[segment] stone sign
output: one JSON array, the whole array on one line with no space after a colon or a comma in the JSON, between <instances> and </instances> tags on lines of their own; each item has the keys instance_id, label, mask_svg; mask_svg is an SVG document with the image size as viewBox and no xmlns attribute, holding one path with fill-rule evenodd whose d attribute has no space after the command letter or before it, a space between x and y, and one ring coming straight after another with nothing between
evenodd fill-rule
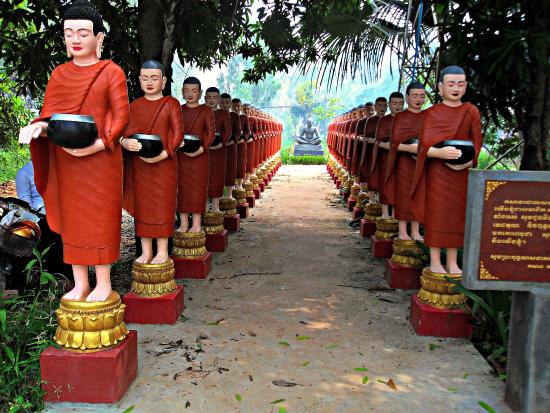
<instances>
[{"instance_id":1,"label":"stone sign","mask_svg":"<svg viewBox=\"0 0 550 413\"><path fill-rule=\"evenodd\" d=\"M527 291L544 283L550 283L550 173L540 172L523 172L479 171L475 170L470 172L464 251L464 284L469 288L475 289Z\"/></svg>"}]
</instances>

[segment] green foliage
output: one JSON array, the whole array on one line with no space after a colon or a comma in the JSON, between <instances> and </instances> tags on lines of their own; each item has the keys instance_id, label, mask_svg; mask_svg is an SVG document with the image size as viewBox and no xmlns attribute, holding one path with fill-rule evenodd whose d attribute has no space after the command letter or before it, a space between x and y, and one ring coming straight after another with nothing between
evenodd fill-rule
<instances>
[{"instance_id":1,"label":"green foliage","mask_svg":"<svg viewBox=\"0 0 550 413\"><path fill-rule=\"evenodd\" d=\"M17 84L2 72L0 72L0 106L2 109L0 112L0 183L14 178L17 172L30 158L28 147L20 147L17 142L19 131L21 127L29 123L33 116L32 111L25 107L25 101L20 97L16 96L15 91Z\"/></svg>"},{"instance_id":2,"label":"green foliage","mask_svg":"<svg viewBox=\"0 0 550 413\"><path fill-rule=\"evenodd\" d=\"M282 164L291 165L319 165L326 164L328 160L328 155L322 156L303 155L299 156L295 156L291 154L291 148L289 147L281 150L281 160Z\"/></svg>"},{"instance_id":3,"label":"green foliage","mask_svg":"<svg viewBox=\"0 0 550 413\"><path fill-rule=\"evenodd\" d=\"M41 411L44 407L43 394L40 384L40 374L39 357L41 352L54 343L51 339L56 329L55 311L58 307L62 289L56 279L50 274L41 272L39 286L33 291L29 291L24 294L6 299L0 291L0 378L0 411L12 413ZM40 272L42 265L43 257L47 251L40 253L35 250L34 268Z\"/></svg>"}]
</instances>

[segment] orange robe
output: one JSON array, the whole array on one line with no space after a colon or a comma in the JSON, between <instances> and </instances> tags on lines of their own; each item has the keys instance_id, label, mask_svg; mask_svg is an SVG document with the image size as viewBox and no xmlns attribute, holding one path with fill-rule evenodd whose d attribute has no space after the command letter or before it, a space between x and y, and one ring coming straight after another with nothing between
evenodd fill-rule
<instances>
[{"instance_id":1,"label":"orange robe","mask_svg":"<svg viewBox=\"0 0 550 413\"><path fill-rule=\"evenodd\" d=\"M473 167L477 165L477 157L482 145L482 138L479 109L470 103L464 103L458 107L451 107L441 103L426 110L420 131L419 140L419 149L412 189L412 207L414 219L424 223L425 237L425 244L431 247L452 248L459 248L463 246L467 191L469 168L459 171L451 170L442 159L427 158L427 153L430 147L446 140L465 140L474 142L475 152Z\"/></svg>"},{"instance_id":2,"label":"orange robe","mask_svg":"<svg viewBox=\"0 0 550 413\"><path fill-rule=\"evenodd\" d=\"M346 165L347 169L351 172L352 168L352 163L353 147L355 142L356 136L356 130L359 119L352 119L348 125L347 136L347 146L345 155L346 159Z\"/></svg>"},{"instance_id":3,"label":"orange robe","mask_svg":"<svg viewBox=\"0 0 550 413\"><path fill-rule=\"evenodd\" d=\"M358 139L363 136L365 124L368 118L364 117L358 120L354 133L354 139L352 143L351 156L351 174L355 176L359 174L359 163L360 159L358 159L361 155L364 142Z\"/></svg>"},{"instance_id":4,"label":"orange robe","mask_svg":"<svg viewBox=\"0 0 550 413\"><path fill-rule=\"evenodd\" d=\"M137 237L156 238L168 238L173 235L175 223L177 185L177 169L176 152L183 138L183 127L180 104L175 98L167 96L157 100L148 100L144 97L134 100L130 106L130 122L125 133L125 138L138 133L158 135L162 138L163 148L168 153L168 158L153 164L144 161L136 154L125 150L124 157L124 187L123 206L126 211L135 218L135 232Z\"/></svg>"},{"instance_id":5,"label":"orange robe","mask_svg":"<svg viewBox=\"0 0 550 413\"><path fill-rule=\"evenodd\" d=\"M47 120L55 113L90 115L95 119L99 137L105 145L105 150L83 157L74 157L45 137L32 140L30 148L34 166L36 186L44 200L47 211L47 221L52 230L62 236L65 263L80 265L96 265L113 263L119 258L122 202L122 159L121 148L118 142L128 124L129 108L125 74L119 66L109 60L102 60L90 66L80 67L71 61L55 68L48 82L41 114L34 122Z\"/></svg>"},{"instance_id":6,"label":"orange robe","mask_svg":"<svg viewBox=\"0 0 550 413\"><path fill-rule=\"evenodd\" d=\"M255 167L254 163L255 161L256 146L259 146L258 137L256 128L258 120L253 116L248 116L249 129L250 133L247 140L247 154L246 173L252 173Z\"/></svg>"},{"instance_id":7,"label":"orange robe","mask_svg":"<svg viewBox=\"0 0 550 413\"><path fill-rule=\"evenodd\" d=\"M238 144L237 172L237 179L244 179L246 174L247 160L248 155L247 150L247 142L250 131L249 127L248 118L245 114L239 114L241 129L240 141Z\"/></svg>"},{"instance_id":8,"label":"orange robe","mask_svg":"<svg viewBox=\"0 0 550 413\"><path fill-rule=\"evenodd\" d=\"M178 212L193 213L203 213L205 209L207 199L209 160L209 153L208 149L215 137L215 124L213 112L211 108L205 105L200 105L194 108L190 108L186 105L182 105L182 115L185 133L199 137L204 153L194 157L189 156L182 151L177 151L178 169L178 184L177 207Z\"/></svg>"},{"instance_id":9,"label":"orange robe","mask_svg":"<svg viewBox=\"0 0 550 413\"><path fill-rule=\"evenodd\" d=\"M225 180L225 186L234 186L237 174L238 147L237 142L240 136L241 129L239 116L234 112L230 112L231 130L232 131L230 141L234 143L227 147L227 158Z\"/></svg>"},{"instance_id":10,"label":"orange robe","mask_svg":"<svg viewBox=\"0 0 550 413\"><path fill-rule=\"evenodd\" d=\"M362 148L361 158L359 168L359 176L361 182L368 182L371 168L372 164L372 160L373 144L366 141L367 138L374 138L377 126L381 118L376 115L367 120L364 130L363 134L365 137L365 141ZM368 184L368 190L376 190L370 188L370 184Z\"/></svg>"},{"instance_id":11,"label":"orange robe","mask_svg":"<svg viewBox=\"0 0 550 413\"><path fill-rule=\"evenodd\" d=\"M375 135L376 143L374 144L373 151L370 177L368 183L369 189L378 191L379 193L381 204L390 204L386 195L385 182L388 159L388 150L379 147L379 143L384 142L389 142L390 138L393 116L390 114L381 118L377 126Z\"/></svg>"},{"instance_id":12,"label":"orange robe","mask_svg":"<svg viewBox=\"0 0 550 413\"><path fill-rule=\"evenodd\" d=\"M220 133L222 139L223 147L218 149L210 149L209 187L208 192L208 196L214 198L222 197L224 188L227 157L227 150L226 145L231 135L231 119L228 111L223 109L219 109L214 111L216 133Z\"/></svg>"}]
</instances>

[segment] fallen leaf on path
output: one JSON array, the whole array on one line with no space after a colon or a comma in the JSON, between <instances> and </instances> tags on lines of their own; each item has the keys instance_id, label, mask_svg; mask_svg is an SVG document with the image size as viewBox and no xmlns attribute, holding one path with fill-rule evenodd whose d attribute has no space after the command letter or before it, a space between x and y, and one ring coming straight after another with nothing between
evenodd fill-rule
<instances>
[{"instance_id":1,"label":"fallen leaf on path","mask_svg":"<svg viewBox=\"0 0 550 413\"><path fill-rule=\"evenodd\" d=\"M222 318L221 319L214 321L208 321L204 324L211 326L215 326L220 325L218 324L226 319Z\"/></svg>"},{"instance_id":2,"label":"fallen leaf on path","mask_svg":"<svg viewBox=\"0 0 550 413\"><path fill-rule=\"evenodd\" d=\"M135 407L135 405L131 406L124 410L123 413L129 413L133 411Z\"/></svg>"},{"instance_id":3,"label":"fallen leaf on path","mask_svg":"<svg viewBox=\"0 0 550 413\"><path fill-rule=\"evenodd\" d=\"M304 386L302 384L291 382L289 382L285 380L275 380L271 382L275 385L277 386L284 387Z\"/></svg>"},{"instance_id":4,"label":"fallen leaf on path","mask_svg":"<svg viewBox=\"0 0 550 413\"><path fill-rule=\"evenodd\" d=\"M302 364L300 365L304 367L309 365L311 363L308 361L306 361L302 363Z\"/></svg>"},{"instance_id":5,"label":"fallen leaf on path","mask_svg":"<svg viewBox=\"0 0 550 413\"><path fill-rule=\"evenodd\" d=\"M398 390L396 385L393 379L390 378L386 384L392 389L397 391Z\"/></svg>"},{"instance_id":6,"label":"fallen leaf on path","mask_svg":"<svg viewBox=\"0 0 550 413\"><path fill-rule=\"evenodd\" d=\"M248 376L250 381L253 382L253 377L254 376L250 375Z\"/></svg>"},{"instance_id":7,"label":"fallen leaf on path","mask_svg":"<svg viewBox=\"0 0 550 413\"><path fill-rule=\"evenodd\" d=\"M238 392L236 395L236 400L238 401L242 401L242 397Z\"/></svg>"},{"instance_id":8,"label":"fallen leaf on path","mask_svg":"<svg viewBox=\"0 0 550 413\"><path fill-rule=\"evenodd\" d=\"M281 340L283 341L279 341L278 344L286 346L290 346L290 345L287 341Z\"/></svg>"},{"instance_id":9,"label":"fallen leaf on path","mask_svg":"<svg viewBox=\"0 0 550 413\"><path fill-rule=\"evenodd\" d=\"M486 403L482 401L479 401L478 404L484 409L488 412L491 413L496 413L496 410L492 407Z\"/></svg>"},{"instance_id":10,"label":"fallen leaf on path","mask_svg":"<svg viewBox=\"0 0 550 413\"><path fill-rule=\"evenodd\" d=\"M464 373L463 379L467 379L469 377L469 373Z\"/></svg>"},{"instance_id":11,"label":"fallen leaf on path","mask_svg":"<svg viewBox=\"0 0 550 413\"><path fill-rule=\"evenodd\" d=\"M446 389L450 392L452 392L457 393L458 391L458 389L453 387L450 387Z\"/></svg>"},{"instance_id":12,"label":"fallen leaf on path","mask_svg":"<svg viewBox=\"0 0 550 413\"><path fill-rule=\"evenodd\" d=\"M429 351L434 351L434 350L442 348L442 346L440 345L430 343L429 346Z\"/></svg>"},{"instance_id":13,"label":"fallen leaf on path","mask_svg":"<svg viewBox=\"0 0 550 413\"><path fill-rule=\"evenodd\" d=\"M296 339L301 341L306 340L308 340L312 338L311 336L299 335L296 338Z\"/></svg>"},{"instance_id":14,"label":"fallen leaf on path","mask_svg":"<svg viewBox=\"0 0 550 413\"><path fill-rule=\"evenodd\" d=\"M273 401L269 404L277 404L282 402L286 400L284 399L278 399Z\"/></svg>"},{"instance_id":15,"label":"fallen leaf on path","mask_svg":"<svg viewBox=\"0 0 550 413\"><path fill-rule=\"evenodd\" d=\"M362 384L367 384L369 379L369 378L368 376L364 376L362 380Z\"/></svg>"},{"instance_id":16,"label":"fallen leaf on path","mask_svg":"<svg viewBox=\"0 0 550 413\"><path fill-rule=\"evenodd\" d=\"M338 347L339 345L335 343L333 344L331 344L326 347L326 349L333 349Z\"/></svg>"},{"instance_id":17,"label":"fallen leaf on path","mask_svg":"<svg viewBox=\"0 0 550 413\"><path fill-rule=\"evenodd\" d=\"M364 372L368 371L368 368L364 367L360 367L358 368L354 368L354 370L360 372Z\"/></svg>"},{"instance_id":18,"label":"fallen leaf on path","mask_svg":"<svg viewBox=\"0 0 550 413\"><path fill-rule=\"evenodd\" d=\"M191 405L190 401L186 401L185 406L185 408L187 408L191 406Z\"/></svg>"}]
</instances>

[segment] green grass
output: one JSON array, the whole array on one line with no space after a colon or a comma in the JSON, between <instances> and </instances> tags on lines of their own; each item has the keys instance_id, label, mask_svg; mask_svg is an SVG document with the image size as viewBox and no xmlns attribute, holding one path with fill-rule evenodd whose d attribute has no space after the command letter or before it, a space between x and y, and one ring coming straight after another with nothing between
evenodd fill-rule
<instances>
[{"instance_id":1,"label":"green grass","mask_svg":"<svg viewBox=\"0 0 550 413\"><path fill-rule=\"evenodd\" d=\"M327 163L328 159L328 155L320 156L307 155L295 156L291 153L293 147L286 147L281 150L281 160L282 164L289 165L322 165Z\"/></svg>"}]
</instances>

